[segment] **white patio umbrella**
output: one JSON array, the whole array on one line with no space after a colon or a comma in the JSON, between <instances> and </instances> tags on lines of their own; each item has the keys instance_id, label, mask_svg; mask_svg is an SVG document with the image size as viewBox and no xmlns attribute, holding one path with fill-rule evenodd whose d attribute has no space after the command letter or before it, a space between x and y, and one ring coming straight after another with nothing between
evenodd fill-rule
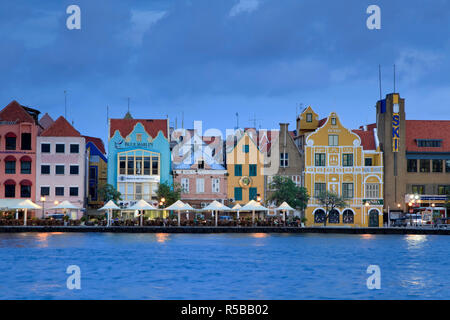
<instances>
[{"instance_id":1,"label":"white patio umbrella","mask_svg":"<svg viewBox=\"0 0 450 320\"><path fill-rule=\"evenodd\" d=\"M180 200L177 200L177 201L165 209L166 210L173 210L178 212L178 226L180 226L181 211L194 210L190 205L185 203Z\"/></svg>"},{"instance_id":2,"label":"white patio umbrella","mask_svg":"<svg viewBox=\"0 0 450 320\"><path fill-rule=\"evenodd\" d=\"M138 210L140 213L140 224L142 227L143 221L143 211L146 210L160 210L158 209L144 200L141 199L132 206L126 209L133 210Z\"/></svg>"},{"instance_id":3,"label":"white patio umbrella","mask_svg":"<svg viewBox=\"0 0 450 320\"><path fill-rule=\"evenodd\" d=\"M288 202L283 202L276 210L282 211L283 213L283 221L285 225L286 223L286 212L289 211L294 211L294 209L286 203Z\"/></svg>"},{"instance_id":4,"label":"white patio umbrella","mask_svg":"<svg viewBox=\"0 0 450 320\"><path fill-rule=\"evenodd\" d=\"M219 225L218 224L218 219L219 211L230 211L231 209L220 202L219 202L216 200L215 200L201 210L205 211L209 211L216 212L215 217L215 226Z\"/></svg>"},{"instance_id":5,"label":"white patio umbrella","mask_svg":"<svg viewBox=\"0 0 450 320\"><path fill-rule=\"evenodd\" d=\"M76 210L80 210L82 209L74 205L70 202L67 200L65 200L63 201L57 205L53 207L49 208L50 209L62 209L64 214L66 214L65 210L72 209Z\"/></svg>"},{"instance_id":6,"label":"white patio umbrella","mask_svg":"<svg viewBox=\"0 0 450 320\"><path fill-rule=\"evenodd\" d=\"M120 206L119 208L112 200L110 200L101 208L97 210L99 211L103 211L105 210L107 214L107 226L110 226L110 218L112 214L112 210L120 210Z\"/></svg>"},{"instance_id":7,"label":"white patio umbrella","mask_svg":"<svg viewBox=\"0 0 450 320\"><path fill-rule=\"evenodd\" d=\"M236 211L237 213L237 219L239 219L239 213L241 209L242 208L240 204L236 204L232 209L232 211Z\"/></svg>"},{"instance_id":8,"label":"white patio umbrella","mask_svg":"<svg viewBox=\"0 0 450 320\"><path fill-rule=\"evenodd\" d=\"M263 206L258 202L254 200L251 200L245 205L241 208L241 211L252 211L252 223L254 226L255 215L255 211L269 211L269 209Z\"/></svg>"},{"instance_id":9,"label":"white patio umbrella","mask_svg":"<svg viewBox=\"0 0 450 320\"><path fill-rule=\"evenodd\" d=\"M24 200L11 207L13 209L24 209L24 224L26 227L27 219L27 210L30 209L42 209L42 207L32 202L31 200L27 199L28 200Z\"/></svg>"}]
</instances>

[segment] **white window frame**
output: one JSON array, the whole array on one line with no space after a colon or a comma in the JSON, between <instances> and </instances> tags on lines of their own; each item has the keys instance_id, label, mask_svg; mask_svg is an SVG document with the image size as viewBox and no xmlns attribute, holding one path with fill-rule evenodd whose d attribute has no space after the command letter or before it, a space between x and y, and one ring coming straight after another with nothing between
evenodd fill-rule
<instances>
[{"instance_id":1,"label":"white window frame","mask_svg":"<svg viewBox=\"0 0 450 320\"><path fill-rule=\"evenodd\" d=\"M328 137L329 146L334 146L332 147L339 146L339 135L333 134L329 134Z\"/></svg>"},{"instance_id":2,"label":"white window frame","mask_svg":"<svg viewBox=\"0 0 450 320\"><path fill-rule=\"evenodd\" d=\"M212 186L211 185L212 191L212 193L220 193L220 179L218 178L212 178L211 182Z\"/></svg>"},{"instance_id":3,"label":"white window frame","mask_svg":"<svg viewBox=\"0 0 450 320\"><path fill-rule=\"evenodd\" d=\"M380 197L380 184L378 183L366 183L365 186L365 198L370 199L379 199Z\"/></svg>"},{"instance_id":4,"label":"white window frame","mask_svg":"<svg viewBox=\"0 0 450 320\"><path fill-rule=\"evenodd\" d=\"M285 168L289 166L289 158L288 153L280 153L280 167L281 167Z\"/></svg>"},{"instance_id":5,"label":"white window frame","mask_svg":"<svg viewBox=\"0 0 450 320\"><path fill-rule=\"evenodd\" d=\"M205 179L203 178L197 178L196 181L196 193L204 193L205 191Z\"/></svg>"},{"instance_id":6,"label":"white window frame","mask_svg":"<svg viewBox=\"0 0 450 320\"><path fill-rule=\"evenodd\" d=\"M182 193L186 194L189 193L189 178L181 178Z\"/></svg>"}]
</instances>

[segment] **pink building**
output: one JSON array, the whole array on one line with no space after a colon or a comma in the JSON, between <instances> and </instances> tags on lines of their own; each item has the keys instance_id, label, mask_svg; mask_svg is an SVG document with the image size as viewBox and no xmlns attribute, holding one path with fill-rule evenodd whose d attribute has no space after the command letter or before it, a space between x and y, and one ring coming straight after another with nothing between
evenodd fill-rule
<instances>
[{"instance_id":1,"label":"pink building","mask_svg":"<svg viewBox=\"0 0 450 320\"><path fill-rule=\"evenodd\" d=\"M85 208L85 192L86 164L85 139L65 118L61 116L43 131L37 139L36 180L36 202L44 208L42 211L46 213L54 213L54 211L48 209L65 200L69 201L76 206L81 208ZM79 218L81 215L81 211L71 213L71 218Z\"/></svg>"},{"instance_id":2,"label":"pink building","mask_svg":"<svg viewBox=\"0 0 450 320\"><path fill-rule=\"evenodd\" d=\"M189 130L190 134L187 139L183 139L180 145L173 154L174 159L173 168L174 181L180 184L182 188L181 200L188 203L195 208L202 208L214 200L224 203L227 203L227 171L221 162L215 156L222 153L222 143L218 144L214 144L210 142L221 137L213 137L209 139L205 139L205 137L200 137L194 130Z\"/></svg>"},{"instance_id":3,"label":"pink building","mask_svg":"<svg viewBox=\"0 0 450 320\"><path fill-rule=\"evenodd\" d=\"M18 102L13 101L0 111L0 198L11 199L30 199L35 202L36 176L35 168L36 158L36 139L38 132L38 116L40 112L34 109L22 106Z\"/></svg>"}]
</instances>

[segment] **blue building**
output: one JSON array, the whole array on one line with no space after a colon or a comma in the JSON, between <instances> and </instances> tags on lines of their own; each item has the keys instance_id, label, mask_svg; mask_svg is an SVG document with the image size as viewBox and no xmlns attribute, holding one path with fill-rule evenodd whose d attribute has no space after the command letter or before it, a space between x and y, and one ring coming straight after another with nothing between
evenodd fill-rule
<instances>
[{"instance_id":1,"label":"blue building","mask_svg":"<svg viewBox=\"0 0 450 320\"><path fill-rule=\"evenodd\" d=\"M109 119L108 165L108 183L114 186L122 195L122 205L128 205L138 200L143 199L147 201L153 200L158 201L156 194L159 183L167 183L172 185L170 144L169 131L169 124L167 119L133 119L130 117L123 119Z\"/></svg>"}]
</instances>

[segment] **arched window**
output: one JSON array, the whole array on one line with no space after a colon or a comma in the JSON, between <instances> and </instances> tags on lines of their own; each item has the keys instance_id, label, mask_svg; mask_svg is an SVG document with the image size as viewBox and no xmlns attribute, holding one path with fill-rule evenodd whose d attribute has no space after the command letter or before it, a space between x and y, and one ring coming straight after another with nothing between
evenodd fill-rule
<instances>
[{"instance_id":1,"label":"arched window","mask_svg":"<svg viewBox=\"0 0 450 320\"><path fill-rule=\"evenodd\" d=\"M16 150L16 140L17 136L14 133L10 132L5 135L5 149L8 150Z\"/></svg>"},{"instance_id":2,"label":"arched window","mask_svg":"<svg viewBox=\"0 0 450 320\"><path fill-rule=\"evenodd\" d=\"M4 159L5 165L5 174L15 174L16 172L16 159L14 156L10 155Z\"/></svg>"},{"instance_id":3,"label":"arched window","mask_svg":"<svg viewBox=\"0 0 450 320\"><path fill-rule=\"evenodd\" d=\"M23 198L30 198L31 196L31 188L32 184L31 181L27 180L22 180L20 183L20 197Z\"/></svg>"},{"instance_id":4,"label":"arched window","mask_svg":"<svg viewBox=\"0 0 450 320\"><path fill-rule=\"evenodd\" d=\"M23 156L20 158L21 166L21 174L31 174L31 169L32 159L28 156Z\"/></svg>"},{"instance_id":5,"label":"arched window","mask_svg":"<svg viewBox=\"0 0 450 320\"><path fill-rule=\"evenodd\" d=\"M339 210L338 212L336 209L332 209L329 214L329 216L328 220L330 224L339 224L340 220Z\"/></svg>"},{"instance_id":6,"label":"arched window","mask_svg":"<svg viewBox=\"0 0 450 320\"><path fill-rule=\"evenodd\" d=\"M314 214L314 223L324 223L326 214L324 210L320 209L318 209Z\"/></svg>"},{"instance_id":7,"label":"arched window","mask_svg":"<svg viewBox=\"0 0 450 320\"><path fill-rule=\"evenodd\" d=\"M10 179L9 179L4 182L5 192L5 198L15 198L15 193L16 183L14 180Z\"/></svg>"},{"instance_id":8,"label":"arched window","mask_svg":"<svg viewBox=\"0 0 450 320\"><path fill-rule=\"evenodd\" d=\"M343 223L346 224L354 224L354 214L351 210L347 209L343 211Z\"/></svg>"}]
</instances>

